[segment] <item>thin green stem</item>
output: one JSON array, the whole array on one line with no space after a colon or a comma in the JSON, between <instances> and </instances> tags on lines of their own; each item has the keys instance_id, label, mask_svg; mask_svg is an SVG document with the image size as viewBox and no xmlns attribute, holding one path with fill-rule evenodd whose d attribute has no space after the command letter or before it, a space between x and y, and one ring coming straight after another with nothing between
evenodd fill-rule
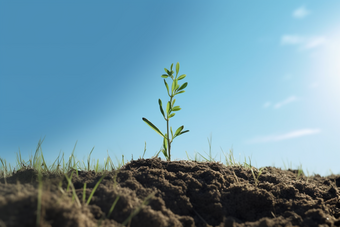
<instances>
[{"instance_id":1,"label":"thin green stem","mask_svg":"<svg viewBox=\"0 0 340 227\"><path fill-rule=\"evenodd\" d=\"M170 148L169 144L170 146L169 141L169 118L166 119L167 125L167 137L168 151L168 161L171 160Z\"/></svg>"},{"instance_id":2,"label":"thin green stem","mask_svg":"<svg viewBox=\"0 0 340 227\"><path fill-rule=\"evenodd\" d=\"M167 134L168 150L169 151L168 154L169 158L168 161L171 161L171 152L170 154L171 149L171 145L169 131L169 116L171 112L170 110L169 113L167 115ZM173 90L172 93L170 97L170 109L171 111L172 99L174 97L173 94Z\"/></svg>"}]
</instances>

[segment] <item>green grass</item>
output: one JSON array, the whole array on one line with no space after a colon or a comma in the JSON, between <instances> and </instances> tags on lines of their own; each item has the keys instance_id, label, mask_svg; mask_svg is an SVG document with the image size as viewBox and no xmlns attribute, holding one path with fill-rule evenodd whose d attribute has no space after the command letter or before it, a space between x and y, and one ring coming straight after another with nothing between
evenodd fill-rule
<instances>
[{"instance_id":1,"label":"green grass","mask_svg":"<svg viewBox=\"0 0 340 227\"><path fill-rule=\"evenodd\" d=\"M78 169L87 171L94 170L97 174L104 171L117 170L117 174L120 168L125 164L124 155L122 155L122 160L121 162L116 158L118 162L117 166L114 165L109 155L104 161L104 166L99 166L99 159L97 159L91 167L90 157L93 151L94 147L92 149L87 160L87 165L83 162L81 163L75 159L74 153L77 141L67 163L65 162L63 153L61 160L59 158L60 154L51 166L47 167L42 151L41 146L43 141L39 140L34 157L29 158L29 162L25 162L21 157L20 148L19 151L19 156L17 153L17 171L24 169L34 169L38 171L38 176L39 184L38 188L37 213L36 226L39 226L40 221L42 189L43 184L42 177L42 173L54 173L63 174L68 181L66 192L61 188L61 181L58 188L64 195L71 189L72 191L72 200L76 203L79 208L88 205L98 186L105 176L105 174L102 176L93 189L87 201L85 193L86 189L86 182L84 185L82 203L81 203L76 195L74 187L71 180L74 170L78 177ZM256 187L258 184L258 179L264 168L260 169L257 178L255 175L253 170L254 168L251 164L250 156L249 158L249 163L246 162L246 157L242 164L239 162L235 162L232 150L229 150L229 154L224 154L223 149L222 152L225 157L225 166L241 166L250 169L254 178ZM15 168L13 170L9 163L7 167L7 162L0 157L1 166L0 167L0 177L4 177L5 184L7 185L6 177L13 175ZM153 193L148 196L138 208L134 210L126 220L121 224L125 225L129 224L131 220L140 210L142 206L147 205L150 198L154 196ZM211 153L211 141L208 140L209 144L209 150L208 159L199 153L197 154L205 161L216 162ZM111 206L111 207L106 217L108 218L113 211L115 206L119 199L119 194ZM202 160L198 160L196 152L194 160L190 159L188 153L186 152L189 161L202 162ZM303 172L302 169L302 164L298 169L297 180ZM144 152L142 157L143 159L146 149L146 141L145 143ZM70 171L72 171L70 177L65 174ZM156 154L152 157L158 157L161 150ZM114 182L114 186L116 186L116 175L115 174ZM97 225L100 226L102 218ZM234 173L237 183L238 181L235 173ZM309 173L306 181L308 182ZM221 155L220 157L220 163L221 161ZM286 165L284 164L286 170Z\"/></svg>"},{"instance_id":2,"label":"green grass","mask_svg":"<svg viewBox=\"0 0 340 227\"><path fill-rule=\"evenodd\" d=\"M42 188L43 188L42 173L46 172L49 173L58 173L64 175L68 182L66 193L61 187L61 181L58 188L64 195L69 191L70 187L72 191L72 201L75 201L78 207L80 208L89 204L91 199L100 183L106 175L104 174L96 184L91 193L85 204L86 197L85 193L86 189L86 182L84 185L82 202L81 204L76 194L75 189L73 185L71 179L75 170L78 177L79 160L76 163L74 152L76 144L70 157L67 163L62 158L62 168L61 168L61 163L59 159L60 154L50 168L47 167L41 148L41 145L43 141L39 140L37 148L33 160L31 157L28 162L23 161L21 157L20 148L19 151L19 156L17 153L17 171L24 169L33 169L38 171L38 177L39 183L38 190L37 209L36 226L40 226L41 204L41 200L43 191ZM116 186L116 177L119 170L124 163L124 156L122 156L122 163L118 164L116 169L109 155L105 161L104 168L100 168L98 159L95 165L93 165L93 169L97 173L102 172L111 168L111 170L117 169L114 179L114 186ZM9 163L9 170L8 172L7 164L6 160L0 158L0 161L2 165L2 168L0 168L0 176L4 177L5 184L7 185L6 177L8 177L14 174L14 169L12 173L11 165ZM143 202L140 206L135 209L130 215L122 224L125 225L129 224L131 220L140 210L143 206L148 204L149 199L153 197L155 193L151 193ZM112 205L106 217L108 218L113 211L115 206L119 199L119 195L118 195ZM83 162L84 167L85 171L89 171L91 167L90 164L90 156L93 150L92 149L88 158L87 169L85 163ZM66 173L70 171L71 169L71 175L68 177ZM98 222L98 226L100 226L103 218ZM40 148L40 154L38 153ZM58 164L56 166L56 160ZM144 152L145 155L145 149Z\"/></svg>"}]
</instances>

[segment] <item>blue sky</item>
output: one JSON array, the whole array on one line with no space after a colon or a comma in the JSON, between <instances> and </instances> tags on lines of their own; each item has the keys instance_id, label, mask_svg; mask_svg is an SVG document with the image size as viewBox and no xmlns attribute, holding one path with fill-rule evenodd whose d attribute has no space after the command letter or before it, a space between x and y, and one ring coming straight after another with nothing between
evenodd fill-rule
<instances>
[{"instance_id":1,"label":"blue sky","mask_svg":"<svg viewBox=\"0 0 340 227\"><path fill-rule=\"evenodd\" d=\"M48 164L52 164L60 153L64 153L66 162L76 144L75 155L78 160L86 162L88 154L94 148L91 158L98 159L102 165L108 153L114 161L124 156L128 159L142 157L146 141L146 152L144 158L151 158L162 147L162 138L143 121L142 116L148 119L164 133L166 129L166 123L159 110L158 99L166 103L169 99L161 76L172 63L180 63L179 75L188 75L180 83L189 82L184 94L175 95L176 104L183 108L169 121L174 130L183 125L188 132L174 139L171 150L173 160L187 160L186 151L192 159L197 151L207 157L210 137L213 157L224 162L222 150L226 154L232 149L237 162L249 157L255 167L273 166L284 168L284 164L295 169L301 164L304 171L323 175L340 174L340 100L340 26L339 1L176 1L67 1L49 2L48 1L0 1L0 157L14 165L19 148L23 159L27 161L35 152L39 139L45 138L41 148Z\"/></svg>"}]
</instances>

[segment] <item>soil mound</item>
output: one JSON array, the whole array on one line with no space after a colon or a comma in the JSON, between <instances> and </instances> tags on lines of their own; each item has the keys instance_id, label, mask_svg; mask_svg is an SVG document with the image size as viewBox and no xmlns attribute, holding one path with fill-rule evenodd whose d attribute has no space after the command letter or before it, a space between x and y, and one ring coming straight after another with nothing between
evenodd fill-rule
<instances>
[{"instance_id":1,"label":"soil mound","mask_svg":"<svg viewBox=\"0 0 340 227\"><path fill-rule=\"evenodd\" d=\"M39 187L37 171L32 169L23 169L6 178L0 178L0 227L33 226L51 227L118 226L145 227L182 226L188 227L195 226L247 227L258 226L264 227L269 226L340 226L340 199L339 195L340 175L332 175L325 177L318 175L307 177L296 170L283 170L272 167L266 167L261 171L253 167L247 168L240 166L226 166L221 163L213 162L173 161L169 162L163 161L159 158L134 160L126 164L119 170L98 172L90 171L69 171L66 176L72 176L71 180L77 198L73 197L72 187L68 185L68 181L63 174L44 173L42 177L43 183L40 212L38 212ZM87 206L86 201L90 196L92 191L95 191ZM112 214L110 210L114 201L116 202ZM95 184L105 175L97 188ZM40 218L37 225L37 214Z\"/></svg>"}]
</instances>

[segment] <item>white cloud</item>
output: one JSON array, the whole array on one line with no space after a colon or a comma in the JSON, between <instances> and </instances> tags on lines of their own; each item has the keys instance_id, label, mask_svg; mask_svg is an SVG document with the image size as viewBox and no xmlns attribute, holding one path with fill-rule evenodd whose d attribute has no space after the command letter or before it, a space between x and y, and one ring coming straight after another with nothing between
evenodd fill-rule
<instances>
[{"instance_id":1,"label":"white cloud","mask_svg":"<svg viewBox=\"0 0 340 227\"><path fill-rule=\"evenodd\" d=\"M310 15L310 11L308 10L303 6L301 6L301 7L293 11L293 17L298 18L298 19L306 17L309 13Z\"/></svg>"},{"instance_id":2,"label":"white cloud","mask_svg":"<svg viewBox=\"0 0 340 227\"><path fill-rule=\"evenodd\" d=\"M266 102L263 106L265 108L269 107L271 104L270 102Z\"/></svg>"},{"instance_id":3,"label":"white cloud","mask_svg":"<svg viewBox=\"0 0 340 227\"><path fill-rule=\"evenodd\" d=\"M271 135L267 136L257 137L253 139L248 141L248 143L259 143L272 142L284 140L291 139L308 135L316 134L322 131L319 129L300 129L302 130L298 130L290 132L285 134L279 135Z\"/></svg>"},{"instance_id":4,"label":"white cloud","mask_svg":"<svg viewBox=\"0 0 340 227\"><path fill-rule=\"evenodd\" d=\"M302 43L304 40L304 38L300 36L294 35L286 35L282 36L281 40L281 44L285 45L288 44L286 45L293 44L291 45Z\"/></svg>"},{"instance_id":5,"label":"white cloud","mask_svg":"<svg viewBox=\"0 0 340 227\"><path fill-rule=\"evenodd\" d=\"M281 107L282 106L294 101L298 99L294 96L292 96L288 98L283 101L279 102L276 104L275 104L274 108L276 108L276 109Z\"/></svg>"},{"instance_id":6,"label":"white cloud","mask_svg":"<svg viewBox=\"0 0 340 227\"><path fill-rule=\"evenodd\" d=\"M312 37L306 37L295 35L283 35L281 38L281 45L299 45L299 49L302 50L306 50L315 48L321 45L326 43L326 38L322 36Z\"/></svg>"},{"instance_id":7,"label":"white cloud","mask_svg":"<svg viewBox=\"0 0 340 227\"><path fill-rule=\"evenodd\" d=\"M334 75L337 81L334 81L334 83L339 84L340 80L338 79L340 79L339 74L340 76L340 66L339 62L340 56L340 26L338 26L333 28L330 32L326 33L327 41L326 39L322 40L314 40L316 41L310 43L310 46L316 45L323 41L322 48L317 48L311 52L311 56L314 60L314 64L320 68L324 73L325 75L326 71L330 74Z\"/></svg>"},{"instance_id":8,"label":"white cloud","mask_svg":"<svg viewBox=\"0 0 340 227\"><path fill-rule=\"evenodd\" d=\"M326 42L326 39L323 37L313 37L315 38L311 38L307 40L304 44L302 48L305 49L311 49L321 45Z\"/></svg>"}]
</instances>

